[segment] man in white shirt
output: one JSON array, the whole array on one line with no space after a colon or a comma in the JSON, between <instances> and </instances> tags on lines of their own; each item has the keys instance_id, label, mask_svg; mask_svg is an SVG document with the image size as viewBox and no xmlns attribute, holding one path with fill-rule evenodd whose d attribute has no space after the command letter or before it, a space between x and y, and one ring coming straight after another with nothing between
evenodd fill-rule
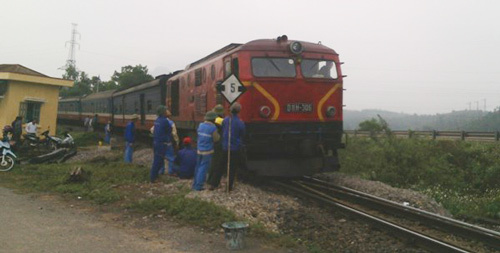
<instances>
[{"instance_id":1,"label":"man in white shirt","mask_svg":"<svg viewBox=\"0 0 500 253\"><path fill-rule=\"evenodd\" d=\"M28 135L32 135L36 136L37 134L37 127L38 129L37 121L38 120L34 119L29 123L27 124L25 128L26 132Z\"/></svg>"}]
</instances>

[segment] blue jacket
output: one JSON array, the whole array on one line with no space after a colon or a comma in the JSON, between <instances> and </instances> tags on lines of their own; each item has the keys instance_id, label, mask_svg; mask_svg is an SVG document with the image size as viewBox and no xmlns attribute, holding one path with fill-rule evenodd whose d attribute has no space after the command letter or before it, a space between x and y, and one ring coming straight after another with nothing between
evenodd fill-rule
<instances>
[{"instance_id":1,"label":"blue jacket","mask_svg":"<svg viewBox=\"0 0 500 253\"><path fill-rule=\"evenodd\" d=\"M196 165L197 160L197 156L196 151L189 146L180 150L177 155L175 161L176 164L179 164L179 169L178 174L179 178L184 178L184 179L193 177Z\"/></svg>"},{"instance_id":2,"label":"blue jacket","mask_svg":"<svg viewBox=\"0 0 500 253\"><path fill-rule=\"evenodd\" d=\"M236 114L233 114L231 122L231 144L230 148L232 151L237 150L238 150L242 147L243 143L243 138L245 134L245 125L239 118ZM224 120L222 124L223 133L222 140L222 144L223 150L227 151L228 149L229 128L229 124L230 118L229 116L224 119Z\"/></svg>"},{"instance_id":3,"label":"blue jacket","mask_svg":"<svg viewBox=\"0 0 500 253\"><path fill-rule=\"evenodd\" d=\"M126 142L133 143L134 143L135 139L135 126L134 122L130 121L126 126L125 133L125 138Z\"/></svg>"},{"instance_id":4,"label":"blue jacket","mask_svg":"<svg viewBox=\"0 0 500 253\"><path fill-rule=\"evenodd\" d=\"M199 153L200 152L213 152L214 146L214 131L216 134L217 130L217 128L214 123L208 122L204 122L199 125L197 132L198 136L197 145Z\"/></svg>"},{"instance_id":5,"label":"blue jacket","mask_svg":"<svg viewBox=\"0 0 500 253\"><path fill-rule=\"evenodd\" d=\"M171 143L172 139L172 128L168 120L165 116L160 116L155 120L154 125L154 129L153 138L154 142L156 142Z\"/></svg>"}]
</instances>

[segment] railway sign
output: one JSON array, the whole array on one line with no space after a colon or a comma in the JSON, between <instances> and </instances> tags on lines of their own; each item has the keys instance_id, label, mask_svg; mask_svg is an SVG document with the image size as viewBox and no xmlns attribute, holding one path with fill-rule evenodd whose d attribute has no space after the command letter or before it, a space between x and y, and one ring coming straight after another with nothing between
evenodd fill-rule
<instances>
[{"instance_id":1,"label":"railway sign","mask_svg":"<svg viewBox=\"0 0 500 253\"><path fill-rule=\"evenodd\" d=\"M232 75L231 75L223 81L217 84L217 88L228 102L232 104L247 90L244 86L233 73Z\"/></svg>"}]
</instances>

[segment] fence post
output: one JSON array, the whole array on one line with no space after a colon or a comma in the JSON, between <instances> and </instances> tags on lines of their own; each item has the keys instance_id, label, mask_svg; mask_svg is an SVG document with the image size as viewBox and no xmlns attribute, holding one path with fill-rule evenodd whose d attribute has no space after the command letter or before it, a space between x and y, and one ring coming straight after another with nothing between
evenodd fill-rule
<instances>
[{"instance_id":1,"label":"fence post","mask_svg":"<svg viewBox=\"0 0 500 253\"><path fill-rule=\"evenodd\" d=\"M495 132L495 137L496 141L499 141L500 139L500 132L498 131Z\"/></svg>"},{"instance_id":2,"label":"fence post","mask_svg":"<svg viewBox=\"0 0 500 253\"><path fill-rule=\"evenodd\" d=\"M461 131L461 140L464 141L466 136L466 135L465 131Z\"/></svg>"},{"instance_id":3,"label":"fence post","mask_svg":"<svg viewBox=\"0 0 500 253\"><path fill-rule=\"evenodd\" d=\"M413 135L414 132L412 130L408 130L408 139L411 139Z\"/></svg>"},{"instance_id":4,"label":"fence post","mask_svg":"<svg viewBox=\"0 0 500 253\"><path fill-rule=\"evenodd\" d=\"M433 130L432 133L432 139L435 140L436 140L437 135L437 131L435 130Z\"/></svg>"}]
</instances>

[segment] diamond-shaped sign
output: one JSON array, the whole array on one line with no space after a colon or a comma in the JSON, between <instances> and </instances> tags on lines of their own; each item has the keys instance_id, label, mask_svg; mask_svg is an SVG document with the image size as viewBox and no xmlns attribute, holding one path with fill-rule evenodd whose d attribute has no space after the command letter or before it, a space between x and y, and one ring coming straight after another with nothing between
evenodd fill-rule
<instances>
[{"instance_id":1,"label":"diamond-shaped sign","mask_svg":"<svg viewBox=\"0 0 500 253\"><path fill-rule=\"evenodd\" d=\"M230 104L232 104L247 90L244 86L233 73L232 75L227 78L221 83L219 84L218 89L225 98Z\"/></svg>"}]
</instances>

